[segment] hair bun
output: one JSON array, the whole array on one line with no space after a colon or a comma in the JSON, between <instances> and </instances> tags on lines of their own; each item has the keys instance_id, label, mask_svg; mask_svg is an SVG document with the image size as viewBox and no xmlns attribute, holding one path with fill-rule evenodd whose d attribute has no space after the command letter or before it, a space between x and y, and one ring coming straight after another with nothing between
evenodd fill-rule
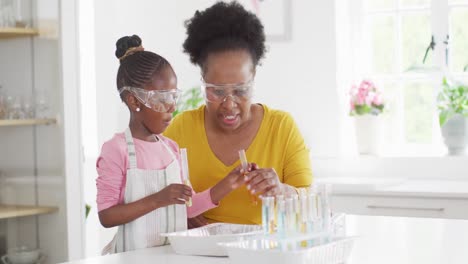
<instances>
[{"instance_id":1,"label":"hair bun","mask_svg":"<svg viewBox=\"0 0 468 264\"><path fill-rule=\"evenodd\" d=\"M122 59L126 54L129 49L140 47L142 45L142 41L140 37L137 35L133 35L131 36L125 36L120 38L116 43L116 49L115 54L118 59Z\"/></svg>"}]
</instances>

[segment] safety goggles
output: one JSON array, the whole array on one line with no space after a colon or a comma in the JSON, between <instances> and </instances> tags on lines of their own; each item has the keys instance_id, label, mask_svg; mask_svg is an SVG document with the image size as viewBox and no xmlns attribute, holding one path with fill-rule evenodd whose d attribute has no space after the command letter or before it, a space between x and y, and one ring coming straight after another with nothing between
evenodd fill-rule
<instances>
[{"instance_id":1,"label":"safety goggles","mask_svg":"<svg viewBox=\"0 0 468 264\"><path fill-rule=\"evenodd\" d=\"M163 90L147 90L140 88L125 86L119 90L120 94L125 91L129 91L143 104L147 107L157 112L169 112L174 110L176 106L179 96L181 92L179 89Z\"/></svg>"},{"instance_id":2,"label":"safety goggles","mask_svg":"<svg viewBox=\"0 0 468 264\"><path fill-rule=\"evenodd\" d=\"M253 92L253 85L254 83L253 78L249 81L245 83L237 84L226 84L218 85L205 82L202 77L201 82L202 86L201 87L206 101L210 102L219 103L224 102L229 96L235 103L240 103L244 102L248 100L252 97Z\"/></svg>"}]
</instances>

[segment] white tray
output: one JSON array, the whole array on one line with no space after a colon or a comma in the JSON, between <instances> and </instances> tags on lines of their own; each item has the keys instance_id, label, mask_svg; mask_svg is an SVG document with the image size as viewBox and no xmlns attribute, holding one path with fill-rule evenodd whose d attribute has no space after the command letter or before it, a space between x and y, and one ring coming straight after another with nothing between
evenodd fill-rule
<instances>
[{"instance_id":1,"label":"white tray","mask_svg":"<svg viewBox=\"0 0 468 264\"><path fill-rule=\"evenodd\" d=\"M232 264L260 263L277 264L285 264L294 263L303 264L307 263L320 264L332 264L345 263L350 254L353 245L354 237L346 237L342 238L336 238L331 242L313 247L282 251L277 245L270 240L260 239L256 239L226 243L220 243L220 245L226 248Z\"/></svg>"},{"instance_id":2,"label":"white tray","mask_svg":"<svg viewBox=\"0 0 468 264\"><path fill-rule=\"evenodd\" d=\"M170 233L163 233L162 236L167 236L173 249L177 254L190 255L215 256L227 256L227 252L225 248L218 245L221 242L232 242L254 237L262 234L262 228L258 225L243 225L237 224L215 223L198 228L182 231Z\"/></svg>"}]
</instances>

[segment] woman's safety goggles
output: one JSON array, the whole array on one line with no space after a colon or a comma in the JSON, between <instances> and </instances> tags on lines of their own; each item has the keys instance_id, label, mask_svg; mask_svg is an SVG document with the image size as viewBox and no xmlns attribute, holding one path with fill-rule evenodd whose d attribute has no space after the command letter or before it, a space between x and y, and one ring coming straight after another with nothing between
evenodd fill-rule
<instances>
[{"instance_id":1,"label":"woman's safety goggles","mask_svg":"<svg viewBox=\"0 0 468 264\"><path fill-rule=\"evenodd\" d=\"M147 90L140 88L125 86L118 91L121 93L127 91L131 92L139 101L147 107L157 112L167 112L174 111L175 107L176 107L177 101L181 92L179 89L165 90Z\"/></svg>"},{"instance_id":2,"label":"woman's safety goggles","mask_svg":"<svg viewBox=\"0 0 468 264\"><path fill-rule=\"evenodd\" d=\"M241 103L247 101L252 97L253 85L253 79L245 83L237 84L228 84L218 85L205 82L202 77L201 81L202 85L202 91L204 95L206 101L210 102L219 103L226 101L227 97L231 97L232 100L237 103Z\"/></svg>"}]
</instances>

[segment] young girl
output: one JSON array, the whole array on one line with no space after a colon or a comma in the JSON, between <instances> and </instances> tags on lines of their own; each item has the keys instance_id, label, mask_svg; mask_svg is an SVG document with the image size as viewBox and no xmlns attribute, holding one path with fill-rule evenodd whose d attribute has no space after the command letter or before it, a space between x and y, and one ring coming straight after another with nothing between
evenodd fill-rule
<instances>
[{"instance_id":1,"label":"young girl","mask_svg":"<svg viewBox=\"0 0 468 264\"><path fill-rule=\"evenodd\" d=\"M215 186L195 195L189 186L182 184L177 143L161 135L170 123L179 93L176 76L169 62L161 56L143 49L141 40L137 35L122 38L117 41L116 57L121 61L117 76L117 87L121 98L130 111L129 128L123 133L118 133L102 146L101 154L97 161L97 200L100 222L105 227L119 226L116 236L103 250L103 254L119 252L167 244L167 239L158 234L187 229L187 217L194 217L209 209L216 207L222 197L228 194L226 186L240 186L243 182L241 167L236 168L232 173L218 182ZM192 197L194 206L187 208L184 203Z\"/></svg>"}]
</instances>

